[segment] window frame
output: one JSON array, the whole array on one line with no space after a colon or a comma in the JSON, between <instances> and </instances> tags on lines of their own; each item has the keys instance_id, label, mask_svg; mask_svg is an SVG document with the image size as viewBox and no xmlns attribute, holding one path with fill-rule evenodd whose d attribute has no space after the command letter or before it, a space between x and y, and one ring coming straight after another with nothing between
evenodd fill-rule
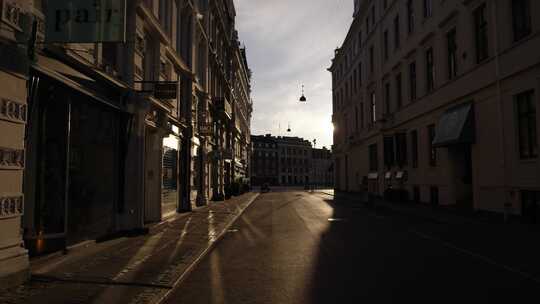
<instances>
[{"instance_id":1,"label":"window frame","mask_svg":"<svg viewBox=\"0 0 540 304\"><path fill-rule=\"evenodd\" d=\"M408 0L406 7L407 7L408 29L408 33L410 34L414 33L415 29L415 22L414 5L414 1L412 0Z\"/></svg>"},{"instance_id":2,"label":"window frame","mask_svg":"<svg viewBox=\"0 0 540 304\"><path fill-rule=\"evenodd\" d=\"M521 40L528 36L532 33L532 23L530 9L531 5L529 0L512 0L511 5L512 23L513 41L516 42ZM517 16L516 9L517 3L523 4L521 12L524 15ZM525 21L520 23L521 20Z\"/></svg>"},{"instance_id":3,"label":"window frame","mask_svg":"<svg viewBox=\"0 0 540 304\"><path fill-rule=\"evenodd\" d=\"M520 160L526 160L537 159L539 155L538 138L538 131L537 108L535 90L531 89L514 95L514 99L516 118L516 140L518 152ZM521 103L526 102L527 110L522 111ZM522 130L523 126L526 130ZM527 141L525 143L521 140Z\"/></svg>"},{"instance_id":4,"label":"window frame","mask_svg":"<svg viewBox=\"0 0 540 304\"><path fill-rule=\"evenodd\" d=\"M435 87L435 68L434 64L435 64L433 47L428 47L425 52L426 70L426 93L430 93L434 91Z\"/></svg>"},{"instance_id":5,"label":"window frame","mask_svg":"<svg viewBox=\"0 0 540 304\"><path fill-rule=\"evenodd\" d=\"M411 160L412 168L418 168L419 161L418 146L418 130L413 130L410 132L411 144Z\"/></svg>"},{"instance_id":6,"label":"window frame","mask_svg":"<svg viewBox=\"0 0 540 304\"><path fill-rule=\"evenodd\" d=\"M477 64L480 63L489 58L489 49L488 26L488 22L486 16L487 6L485 2L476 8L473 12L475 40L476 54L476 60Z\"/></svg>"},{"instance_id":7,"label":"window frame","mask_svg":"<svg viewBox=\"0 0 540 304\"><path fill-rule=\"evenodd\" d=\"M447 61L448 73L447 75L449 80L454 79L457 75L457 38L457 31L455 27L446 33L447 51Z\"/></svg>"},{"instance_id":8,"label":"window frame","mask_svg":"<svg viewBox=\"0 0 540 304\"><path fill-rule=\"evenodd\" d=\"M433 146L433 142L435 138L436 134L436 128L435 124L432 124L427 126L427 135L428 143L429 163L430 167L436 167L437 165L437 149Z\"/></svg>"},{"instance_id":9,"label":"window frame","mask_svg":"<svg viewBox=\"0 0 540 304\"><path fill-rule=\"evenodd\" d=\"M418 97L417 93L417 72L416 61L412 61L409 65L409 94L410 100L411 102L415 101Z\"/></svg>"}]
</instances>

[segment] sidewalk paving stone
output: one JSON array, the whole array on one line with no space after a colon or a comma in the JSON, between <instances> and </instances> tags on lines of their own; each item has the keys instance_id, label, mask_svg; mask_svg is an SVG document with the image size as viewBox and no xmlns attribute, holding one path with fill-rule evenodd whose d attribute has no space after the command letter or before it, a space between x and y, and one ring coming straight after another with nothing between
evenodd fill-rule
<instances>
[{"instance_id":1,"label":"sidewalk paving stone","mask_svg":"<svg viewBox=\"0 0 540 304\"><path fill-rule=\"evenodd\" d=\"M147 235L116 239L101 243L94 243L77 248L66 255L54 255L32 261L32 278L28 283L0 294L0 303L18 304L25 303L156 303L168 292L197 259L211 247L235 220L256 198L259 194L252 192L222 202L212 202L208 205L197 209L189 213L177 215L151 227Z\"/></svg>"}]
</instances>

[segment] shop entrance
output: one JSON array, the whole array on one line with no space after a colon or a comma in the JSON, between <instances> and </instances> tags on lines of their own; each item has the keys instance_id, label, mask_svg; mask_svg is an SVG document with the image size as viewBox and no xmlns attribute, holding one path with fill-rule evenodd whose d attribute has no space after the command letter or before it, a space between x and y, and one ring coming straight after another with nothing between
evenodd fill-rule
<instances>
[{"instance_id":1,"label":"shop entrance","mask_svg":"<svg viewBox=\"0 0 540 304\"><path fill-rule=\"evenodd\" d=\"M178 166L179 162L179 148L180 142L178 136L171 134L163 139L163 148L162 171L162 192L161 209L162 217L166 217L175 213L178 209L179 195L179 170ZM173 126L173 130L177 135L178 131L178 128Z\"/></svg>"},{"instance_id":2,"label":"shop entrance","mask_svg":"<svg viewBox=\"0 0 540 304\"><path fill-rule=\"evenodd\" d=\"M27 149L29 153L25 175L25 194L28 198L27 202L28 214L25 218L25 239L31 255L35 255L60 250L70 245L104 236L115 230L115 209L118 203L119 175L119 152L120 120L118 111L102 104L83 94L68 88L44 76L31 104L30 123L27 141Z\"/></svg>"}]
</instances>

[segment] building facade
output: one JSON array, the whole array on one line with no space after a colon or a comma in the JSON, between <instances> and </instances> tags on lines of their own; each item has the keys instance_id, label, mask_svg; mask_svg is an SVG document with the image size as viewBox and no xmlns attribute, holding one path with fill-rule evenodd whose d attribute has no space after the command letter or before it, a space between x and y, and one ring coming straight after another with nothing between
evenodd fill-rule
<instances>
[{"instance_id":1,"label":"building facade","mask_svg":"<svg viewBox=\"0 0 540 304\"><path fill-rule=\"evenodd\" d=\"M253 135L251 138L253 148L252 155L252 185L257 186L266 183L273 186L284 186L331 185L332 181L331 175L328 170L332 170L331 162L333 162L330 151L326 149L313 149L311 143L303 138L280 136L276 137L269 134L259 136Z\"/></svg>"},{"instance_id":2,"label":"building facade","mask_svg":"<svg viewBox=\"0 0 540 304\"><path fill-rule=\"evenodd\" d=\"M321 149L313 148L312 151L312 180L311 184L317 187L330 187L330 188L334 186L333 177L334 179L333 165L333 161L332 152L325 147Z\"/></svg>"},{"instance_id":3,"label":"building facade","mask_svg":"<svg viewBox=\"0 0 540 304\"><path fill-rule=\"evenodd\" d=\"M276 139L278 149L279 167L279 181L281 186L302 186L309 185L312 181L311 172L312 174L312 146L311 142L302 138L282 136L278 136Z\"/></svg>"},{"instance_id":4,"label":"building facade","mask_svg":"<svg viewBox=\"0 0 540 304\"><path fill-rule=\"evenodd\" d=\"M276 138L271 136L270 134L257 136L253 135L251 139L253 150L251 159L252 163L252 172L251 181L252 185L259 186L267 183L272 186L280 185L279 174L279 156L278 158L279 150L277 144Z\"/></svg>"},{"instance_id":5,"label":"building facade","mask_svg":"<svg viewBox=\"0 0 540 304\"><path fill-rule=\"evenodd\" d=\"M2 287L17 284L29 278L28 257L66 249L77 243L123 232L144 231L145 226L179 212L185 212L208 203L214 189L222 190L235 174L231 168L229 180L225 176L227 160L232 164L235 144L239 151L248 151L251 118L250 75L244 49L240 48L234 29L234 6L232 1L150 0L126 1L126 42L78 43L44 43L47 8L44 1L1 0L0 45L3 54L12 54L0 58L0 76L3 80L0 92L0 161L0 279ZM237 162L244 165L236 175L248 177L248 155L238 151ZM226 25L212 36L212 22ZM234 134L234 123L238 116L239 131ZM163 90L161 85L173 85L172 95L170 88ZM222 77L216 85L211 76ZM34 36L37 43L27 43ZM30 35L34 26L36 36ZM214 179L213 172L221 172Z\"/></svg>"},{"instance_id":6,"label":"building facade","mask_svg":"<svg viewBox=\"0 0 540 304\"><path fill-rule=\"evenodd\" d=\"M540 2L523 0L465 1L401 0L397 1L355 1L354 19L343 45L337 49L330 70L333 82L333 106L335 174L336 190L349 192L366 191L379 196L392 192L400 194L401 199L443 205L456 205L466 209L513 213L534 220L538 217L540 182L540 160L538 156L538 129L540 78L540 35Z\"/></svg>"}]
</instances>

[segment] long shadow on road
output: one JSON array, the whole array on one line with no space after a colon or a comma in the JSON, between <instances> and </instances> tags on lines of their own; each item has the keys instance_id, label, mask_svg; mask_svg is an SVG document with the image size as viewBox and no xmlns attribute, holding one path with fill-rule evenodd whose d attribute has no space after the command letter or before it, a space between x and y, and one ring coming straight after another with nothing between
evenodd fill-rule
<instances>
[{"instance_id":1,"label":"long shadow on road","mask_svg":"<svg viewBox=\"0 0 540 304\"><path fill-rule=\"evenodd\" d=\"M498 265L494 265L458 249L445 246L439 242L424 238L416 234L409 221L393 215L389 212L377 211L331 199L325 199L333 208L333 220L320 238L319 251L309 289L309 303L378 303L413 302L450 303L495 300L506 300L517 303L536 294L540 285Z\"/></svg>"}]
</instances>

